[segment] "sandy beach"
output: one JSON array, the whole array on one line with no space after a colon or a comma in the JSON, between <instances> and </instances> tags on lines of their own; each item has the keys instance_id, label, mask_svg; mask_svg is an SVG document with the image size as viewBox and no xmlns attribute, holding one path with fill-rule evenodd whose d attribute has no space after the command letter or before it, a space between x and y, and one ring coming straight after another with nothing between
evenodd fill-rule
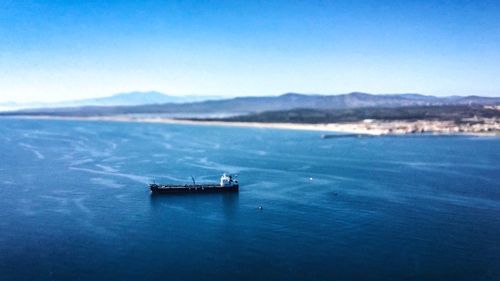
<instances>
[{"instance_id":1,"label":"sandy beach","mask_svg":"<svg viewBox=\"0 0 500 281\"><path fill-rule=\"evenodd\" d=\"M500 120L496 119L487 119L480 122L459 124L452 121L392 121L366 120L358 122L344 123L313 124L291 123L238 122L218 121L187 120L161 117L142 117L117 115L115 116L65 117L59 116L21 116L12 118L35 119L68 120L97 121L158 123L192 125L247 127L313 131L367 135L378 136L391 135L423 134L450 135L459 135L496 136L500 136Z\"/></svg>"}]
</instances>

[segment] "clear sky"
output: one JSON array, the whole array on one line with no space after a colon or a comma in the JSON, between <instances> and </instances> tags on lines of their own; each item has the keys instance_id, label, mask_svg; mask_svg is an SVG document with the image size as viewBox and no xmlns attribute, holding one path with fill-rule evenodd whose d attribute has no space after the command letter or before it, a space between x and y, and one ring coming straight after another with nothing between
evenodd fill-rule
<instances>
[{"instance_id":1,"label":"clear sky","mask_svg":"<svg viewBox=\"0 0 500 281\"><path fill-rule=\"evenodd\" d=\"M355 91L378 93L416 92L435 95L472 94L500 97L500 0L446 1L382 1L332 1L262 1L258 0L230 1L46 1L0 0L0 101L56 101L109 95L117 92L157 90L174 95L274 95L287 92L334 94Z\"/></svg>"}]
</instances>

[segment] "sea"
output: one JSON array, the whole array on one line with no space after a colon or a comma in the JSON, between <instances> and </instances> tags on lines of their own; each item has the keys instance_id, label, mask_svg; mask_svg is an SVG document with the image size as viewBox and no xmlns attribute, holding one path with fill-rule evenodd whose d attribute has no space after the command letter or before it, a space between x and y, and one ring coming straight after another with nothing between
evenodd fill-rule
<instances>
[{"instance_id":1,"label":"sea","mask_svg":"<svg viewBox=\"0 0 500 281\"><path fill-rule=\"evenodd\" d=\"M0 122L0 280L352 280L500 280L500 138L465 136L409 136L321 138L321 132L240 127L119 122L17 119L2 118ZM217 182L223 172L236 174L240 183L240 193L163 196L151 196L148 183L191 183L191 176L198 182Z\"/></svg>"}]
</instances>

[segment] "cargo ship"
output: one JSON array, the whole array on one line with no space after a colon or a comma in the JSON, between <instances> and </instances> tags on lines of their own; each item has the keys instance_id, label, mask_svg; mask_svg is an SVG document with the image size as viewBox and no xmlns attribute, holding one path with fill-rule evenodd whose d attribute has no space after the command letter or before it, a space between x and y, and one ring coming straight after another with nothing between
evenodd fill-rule
<instances>
[{"instance_id":1,"label":"cargo ship","mask_svg":"<svg viewBox=\"0 0 500 281\"><path fill-rule=\"evenodd\" d=\"M173 194L196 193L209 193L232 192L239 192L239 184L237 179L232 175L223 174L220 179L220 184L215 183L197 184L192 177L193 184L178 185L174 184L161 184L153 183L149 185L152 194Z\"/></svg>"}]
</instances>

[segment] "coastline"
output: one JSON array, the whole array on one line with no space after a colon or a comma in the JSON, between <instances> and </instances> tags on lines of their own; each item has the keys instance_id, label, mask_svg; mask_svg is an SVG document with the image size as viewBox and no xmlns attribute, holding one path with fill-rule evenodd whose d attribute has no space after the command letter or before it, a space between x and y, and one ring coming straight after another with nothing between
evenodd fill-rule
<instances>
[{"instance_id":1,"label":"coastline","mask_svg":"<svg viewBox=\"0 0 500 281\"><path fill-rule=\"evenodd\" d=\"M138 117L122 115L106 116L90 116L86 117L68 116L57 116L42 115L38 116L7 116L3 118L24 119L55 120L96 121L123 122L175 124L186 125L221 126L240 127L263 128L326 132L373 136L417 135L459 135L482 136L500 136L500 124L499 120L489 120L491 126L486 128L468 125L465 129L456 124L452 121L426 121L422 120L414 121L391 121L367 120L355 122L343 123L310 124L300 123L274 123L252 122L214 121L192 120L158 117Z\"/></svg>"}]
</instances>

